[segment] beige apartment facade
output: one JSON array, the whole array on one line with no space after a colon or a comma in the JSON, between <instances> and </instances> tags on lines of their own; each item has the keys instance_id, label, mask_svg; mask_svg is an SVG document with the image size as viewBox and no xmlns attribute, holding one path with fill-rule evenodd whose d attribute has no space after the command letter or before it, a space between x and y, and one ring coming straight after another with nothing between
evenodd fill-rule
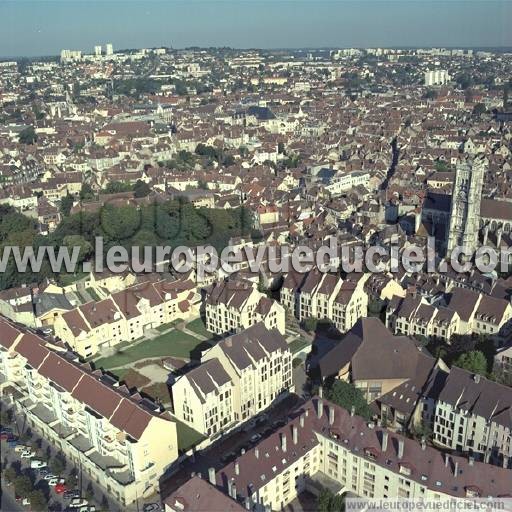
<instances>
[{"instance_id":1,"label":"beige apartment facade","mask_svg":"<svg viewBox=\"0 0 512 512\"><path fill-rule=\"evenodd\" d=\"M126 341L132 341L142 338L148 330L173 321L178 318L186 319L197 314L200 300L191 281L162 281L154 283L143 283L115 293L102 301L88 303L60 315L54 320L55 335L67 344L82 357L90 357L105 349Z\"/></svg>"},{"instance_id":2,"label":"beige apartment facade","mask_svg":"<svg viewBox=\"0 0 512 512\"><path fill-rule=\"evenodd\" d=\"M283 335L285 331L285 310L278 302L269 298L264 294L258 291L256 283L245 281L227 281L216 283L206 291L204 303L205 317L207 329L214 334L221 335L231 334L246 329L259 322L263 322L268 329L276 328Z\"/></svg>"},{"instance_id":3,"label":"beige apartment facade","mask_svg":"<svg viewBox=\"0 0 512 512\"><path fill-rule=\"evenodd\" d=\"M178 457L176 426L169 416L148 408L131 396L127 389L119 389L115 383L99 372L91 373L87 368L65 358L62 353L45 346L44 341L33 335L21 332L6 322L0 320L0 371L3 379L2 390L3 400L11 400L18 413L26 418L27 424L41 434L48 442L64 452L74 464L80 465L89 476L122 504L129 504L140 498L158 491L158 478Z\"/></svg>"},{"instance_id":4,"label":"beige apartment facade","mask_svg":"<svg viewBox=\"0 0 512 512\"><path fill-rule=\"evenodd\" d=\"M292 356L285 339L276 328L268 330L263 323L258 323L239 333L231 336L223 340L203 354L203 361L218 360L230 378L233 383L233 404L236 421L242 422L258 414L271 405L274 401L293 389L291 360Z\"/></svg>"}]
</instances>

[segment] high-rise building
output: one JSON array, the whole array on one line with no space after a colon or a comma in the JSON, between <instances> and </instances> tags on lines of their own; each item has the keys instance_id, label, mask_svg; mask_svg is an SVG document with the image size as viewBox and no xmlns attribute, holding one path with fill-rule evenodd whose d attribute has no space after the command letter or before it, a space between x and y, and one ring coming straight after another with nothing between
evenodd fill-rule
<instances>
[{"instance_id":1,"label":"high-rise building","mask_svg":"<svg viewBox=\"0 0 512 512\"><path fill-rule=\"evenodd\" d=\"M448 255L456 246L463 246L469 251L476 250L478 243L478 234L480 226L480 212L482 188L485 169L485 156L481 154L474 157L473 159L469 158L457 165L455 181L452 193L452 198L448 237Z\"/></svg>"},{"instance_id":2,"label":"high-rise building","mask_svg":"<svg viewBox=\"0 0 512 512\"><path fill-rule=\"evenodd\" d=\"M440 85L444 85L450 81L450 76L446 70L430 70L424 73L424 86Z\"/></svg>"},{"instance_id":3,"label":"high-rise building","mask_svg":"<svg viewBox=\"0 0 512 512\"><path fill-rule=\"evenodd\" d=\"M82 56L82 52L78 50L76 50L62 49L60 57L61 63L64 63L77 60L81 60Z\"/></svg>"},{"instance_id":4,"label":"high-rise building","mask_svg":"<svg viewBox=\"0 0 512 512\"><path fill-rule=\"evenodd\" d=\"M101 45L98 45L94 46L94 52L95 56L101 56L102 52L102 48Z\"/></svg>"},{"instance_id":5,"label":"high-rise building","mask_svg":"<svg viewBox=\"0 0 512 512\"><path fill-rule=\"evenodd\" d=\"M106 55L108 56L113 55L114 51L113 52L113 47L112 43L107 43L106 46Z\"/></svg>"}]
</instances>

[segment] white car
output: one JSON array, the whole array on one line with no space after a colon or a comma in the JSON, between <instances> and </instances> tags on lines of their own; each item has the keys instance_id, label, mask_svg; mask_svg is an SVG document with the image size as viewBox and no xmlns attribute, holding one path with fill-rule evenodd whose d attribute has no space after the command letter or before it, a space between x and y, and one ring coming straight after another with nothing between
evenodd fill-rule
<instances>
[{"instance_id":1,"label":"white car","mask_svg":"<svg viewBox=\"0 0 512 512\"><path fill-rule=\"evenodd\" d=\"M21 503L22 503L23 506L30 506L30 500L28 498L24 498Z\"/></svg>"},{"instance_id":2,"label":"white car","mask_svg":"<svg viewBox=\"0 0 512 512\"><path fill-rule=\"evenodd\" d=\"M23 452L27 450L30 450L30 447L25 445L20 445L22 444L18 445L13 450L17 453Z\"/></svg>"},{"instance_id":3,"label":"white car","mask_svg":"<svg viewBox=\"0 0 512 512\"><path fill-rule=\"evenodd\" d=\"M87 507L88 505L88 501L82 498L74 498L69 505L70 508L78 508Z\"/></svg>"},{"instance_id":4,"label":"white car","mask_svg":"<svg viewBox=\"0 0 512 512\"><path fill-rule=\"evenodd\" d=\"M42 468L47 467L47 463L45 461L41 460L33 459L30 463L30 468L33 469L38 469Z\"/></svg>"},{"instance_id":5,"label":"white car","mask_svg":"<svg viewBox=\"0 0 512 512\"><path fill-rule=\"evenodd\" d=\"M36 454L35 452L30 449L27 449L21 453L21 458L33 458Z\"/></svg>"},{"instance_id":6,"label":"white car","mask_svg":"<svg viewBox=\"0 0 512 512\"><path fill-rule=\"evenodd\" d=\"M49 481L57 478L57 476L52 474L48 474L43 477L44 480Z\"/></svg>"},{"instance_id":7,"label":"white car","mask_svg":"<svg viewBox=\"0 0 512 512\"><path fill-rule=\"evenodd\" d=\"M48 481L48 485L53 487L59 484L65 484L65 480L66 479L62 478L55 477L49 480Z\"/></svg>"}]
</instances>

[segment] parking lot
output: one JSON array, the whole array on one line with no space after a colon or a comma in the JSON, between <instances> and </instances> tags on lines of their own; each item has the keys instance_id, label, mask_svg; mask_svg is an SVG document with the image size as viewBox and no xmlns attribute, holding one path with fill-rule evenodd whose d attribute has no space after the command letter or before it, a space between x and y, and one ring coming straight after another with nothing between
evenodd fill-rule
<instances>
[{"instance_id":1,"label":"parking lot","mask_svg":"<svg viewBox=\"0 0 512 512\"><path fill-rule=\"evenodd\" d=\"M34 490L41 490L48 501L48 510L59 512L68 509L73 505L72 497L68 497L69 491L64 498L65 491L75 490L77 498L88 501L86 506L72 508L73 512L80 512L104 511L113 512L138 511L143 512L147 507L148 502L153 503L158 502L154 509L160 510L160 504L157 497L127 506L123 506L109 496L106 491L89 479L80 467L73 466L62 453L58 452L35 432L25 427L20 417L13 424L7 426L12 432L12 436L19 437L16 447L5 439L1 440L2 469L13 468L18 475L30 477ZM12 510L14 512L33 510L29 504L24 505L21 499L16 499L13 485L8 485L6 480L2 477L2 511ZM65 488L59 488L56 484L60 483L51 479L49 467L31 468L31 461L51 461L57 456L64 461L64 467L61 473L53 476L63 479ZM23 456L22 445L27 447L27 451L34 454Z\"/></svg>"}]
</instances>

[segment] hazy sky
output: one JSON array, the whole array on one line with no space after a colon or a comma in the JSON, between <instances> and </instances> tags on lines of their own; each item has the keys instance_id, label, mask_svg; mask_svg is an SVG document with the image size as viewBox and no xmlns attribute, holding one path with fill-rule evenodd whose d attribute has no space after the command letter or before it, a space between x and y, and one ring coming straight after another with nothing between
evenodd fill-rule
<instances>
[{"instance_id":1,"label":"hazy sky","mask_svg":"<svg viewBox=\"0 0 512 512\"><path fill-rule=\"evenodd\" d=\"M147 47L163 45L177 48L189 46L220 46L273 48L313 47L432 46L512 46L512 1L447 0L441 1L421 0L377 1L309 0L233 0L229 1L197 0L176 1L172 0L0 0L0 56L43 55L58 54L62 48L81 49L90 52L95 44L113 43L115 49Z\"/></svg>"}]
</instances>

